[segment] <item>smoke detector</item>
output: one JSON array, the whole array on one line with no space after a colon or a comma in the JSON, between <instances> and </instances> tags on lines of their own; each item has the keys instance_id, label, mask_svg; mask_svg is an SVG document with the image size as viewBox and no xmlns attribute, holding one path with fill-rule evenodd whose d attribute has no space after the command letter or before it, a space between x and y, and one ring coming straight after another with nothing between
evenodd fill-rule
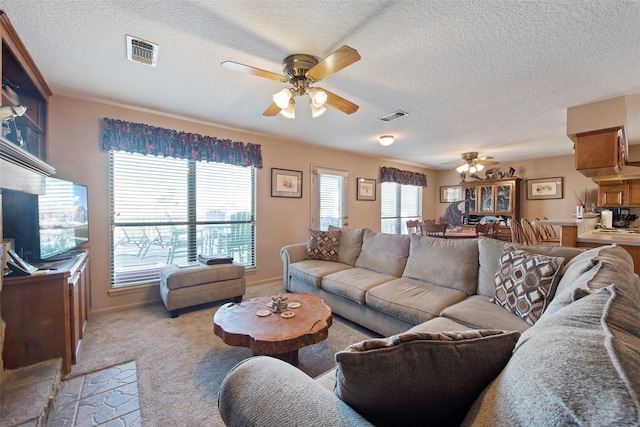
<instances>
[{"instance_id":1,"label":"smoke detector","mask_svg":"<svg viewBox=\"0 0 640 427\"><path fill-rule=\"evenodd\" d=\"M128 35L126 36L127 52L127 59L136 62L155 67L157 62L157 58L159 47L157 44L135 37Z\"/></svg>"}]
</instances>

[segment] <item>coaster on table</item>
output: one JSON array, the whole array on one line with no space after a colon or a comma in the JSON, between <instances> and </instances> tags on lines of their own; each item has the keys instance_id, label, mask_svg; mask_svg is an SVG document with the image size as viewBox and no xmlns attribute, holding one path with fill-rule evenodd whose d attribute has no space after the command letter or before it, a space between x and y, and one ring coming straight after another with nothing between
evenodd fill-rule
<instances>
[{"instance_id":1,"label":"coaster on table","mask_svg":"<svg viewBox=\"0 0 640 427\"><path fill-rule=\"evenodd\" d=\"M299 308L301 305L301 303L299 302L292 302L288 304L288 308Z\"/></svg>"},{"instance_id":2,"label":"coaster on table","mask_svg":"<svg viewBox=\"0 0 640 427\"><path fill-rule=\"evenodd\" d=\"M267 310L260 310L255 313L259 316L262 317L263 317L267 316L271 314L271 311Z\"/></svg>"},{"instance_id":3,"label":"coaster on table","mask_svg":"<svg viewBox=\"0 0 640 427\"><path fill-rule=\"evenodd\" d=\"M295 316L295 313L291 311L286 311L281 313L281 317L286 318L291 318Z\"/></svg>"}]
</instances>

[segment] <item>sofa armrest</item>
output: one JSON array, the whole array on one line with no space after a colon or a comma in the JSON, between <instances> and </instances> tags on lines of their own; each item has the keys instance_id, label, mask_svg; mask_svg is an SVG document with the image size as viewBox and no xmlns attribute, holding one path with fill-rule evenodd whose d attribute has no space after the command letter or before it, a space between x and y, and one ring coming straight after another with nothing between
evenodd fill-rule
<instances>
[{"instance_id":1,"label":"sofa armrest","mask_svg":"<svg viewBox=\"0 0 640 427\"><path fill-rule=\"evenodd\" d=\"M290 290L290 286L289 265L293 263L307 259L306 243L299 243L285 246L281 248L280 255L283 265L283 284L285 290Z\"/></svg>"},{"instance_id":2,"label":"sofa armrest","mask_svg":"<svg viewBox=\"0 0 640 427\"><path fill-rule=\"evenodd\" d=\"M281 360L266 356L258 356L247 359L235 366L222 382L218 398L219 413L227 426L330 426L371 426L371 424L336 396L297 368Z\"/></svg>"}]
</instances>

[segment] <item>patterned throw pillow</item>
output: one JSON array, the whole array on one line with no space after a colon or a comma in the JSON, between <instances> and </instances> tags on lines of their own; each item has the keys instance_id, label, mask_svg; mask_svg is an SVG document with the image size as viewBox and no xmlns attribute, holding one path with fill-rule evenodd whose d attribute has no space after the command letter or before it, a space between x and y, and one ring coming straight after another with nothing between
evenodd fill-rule
<instances>
[{"instance_id":1,"label":"patterned throw pillow","mask_svg":"<svg viewBox=\"0 0 640 427\"><path fill-rule=\"evenodd\" d=\"M500 258L499 270L495 273L495 289L494 296L491 301L511 311L532 325L540 318L554 294L557 286L564 257L553 257L537 254L532 254L506 245Z\"/></svg>"},{"instance_id":2,"label":"patterned throw pillow","mask_svg":"<svg viewBox=\"0 0 640 427\"><path fill-rule=\"evenodd\" d=\"M309 229L308 231L307 250L308 258L313 260L338 261L339 248L340 244L341 231L337 230L331 231L322 231Z\"/></svg>"}]
</instances>

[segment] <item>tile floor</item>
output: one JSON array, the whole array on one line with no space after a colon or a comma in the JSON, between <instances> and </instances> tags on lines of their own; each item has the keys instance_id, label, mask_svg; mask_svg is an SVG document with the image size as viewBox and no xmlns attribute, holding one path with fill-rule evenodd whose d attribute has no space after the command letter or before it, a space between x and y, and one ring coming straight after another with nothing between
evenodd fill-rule
<instances>
[{"instance_id":1,"label":"tile floor","mask_svg":"<svg viewBox=\"0 0 640 427\"><path fill-rule=\"evenodd\" d=\"M138 398L137 371L135 360L127 363L62 381L61 387L56 399L56 407L49 417L48 427L86 427L91 426L120 427L138 427L142 425Z\"/></svg>"}]
</instances>

